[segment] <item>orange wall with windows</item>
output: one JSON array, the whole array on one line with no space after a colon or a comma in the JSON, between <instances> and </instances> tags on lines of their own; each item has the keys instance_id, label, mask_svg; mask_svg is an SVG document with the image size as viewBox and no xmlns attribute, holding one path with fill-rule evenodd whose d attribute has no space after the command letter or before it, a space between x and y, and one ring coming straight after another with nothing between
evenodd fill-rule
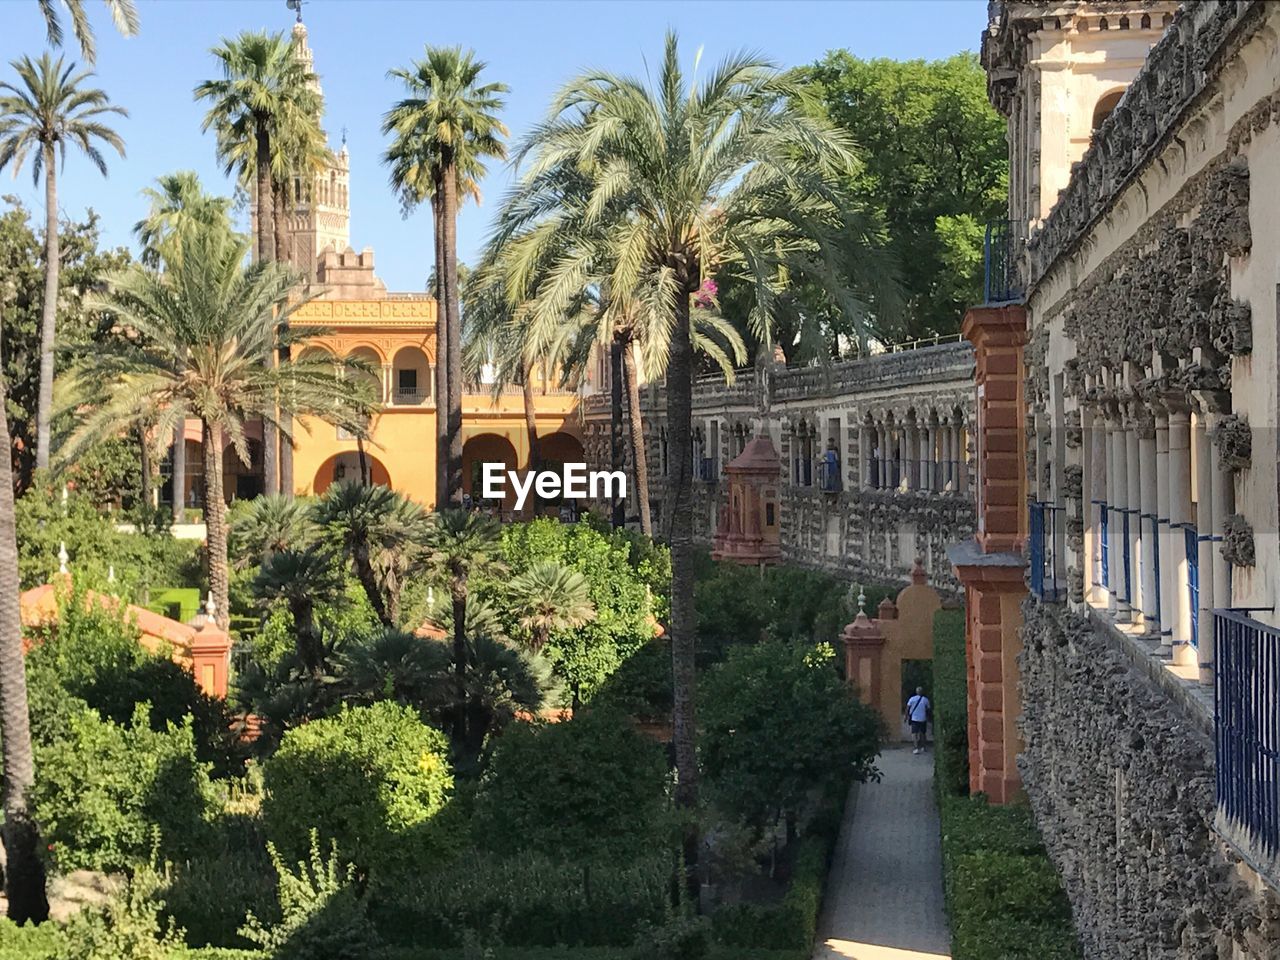
<instances>
[{"instance_id":1,"label":"orange wall with windows","mask_svg":"<svg viewBox=\"0 0 1280 960\"><path fill-rule=\"evenodd\" d=\"M294 326L312 325L320 329L303 351L323 351L337 358L358 356L370 370L356 375L373 377L381 403L372 423L371 440L365 446L374 482L383 482L428 506L434 506L436 410L434 392L436 353L436 302L423 295L360 300L314 300L293 313ZM495 396L488 392L463 394L463 483L469 493L480 462L499 459L518 471L527 468L529 452L522 396L517 387ZM320 493L334 480L359 477L357 442L331 425L305 417L295 424L294 478L296 494ZM535 382L536 421L543 457L583 460L577 396L541 379Z\"/></svg>"}]
</instances>

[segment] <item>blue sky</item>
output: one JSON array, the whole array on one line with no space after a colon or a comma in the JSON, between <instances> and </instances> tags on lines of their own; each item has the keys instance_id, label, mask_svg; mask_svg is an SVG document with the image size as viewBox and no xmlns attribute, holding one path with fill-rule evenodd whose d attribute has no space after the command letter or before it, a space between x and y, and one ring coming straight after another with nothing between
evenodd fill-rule
<instances>
[{"instance_id":1,"label":"blue sky","mask_svg":"<svg viewBox=\"0 0 1280 960\"><path fill-rule=\"evenodd\" d=\"M379 159L385 143L379 131L380 116L399 94L398 85L384 77L389 67L409 64L426 44L471 46L489 65L488 75L512 87L504 117L515 138L542 116L552 93L581 69L598 65L638 74L658 55L666 28L676 28L689 61L701 45L705 62L744 47L763 53L784 67L811 62L829 49L845 47L861 57L936 58L977 47L986 14L986 0L736 0L667 2L628 0L426 2L422 0L317 0L305 3L304 16L326 98L326 126L335 149L345 126L351 155L352 245L375 247L377 271L391 290L422 290L431 262L429 214L424 210L403 220ZM110 178L103 180L84 158L70 153L60 184L59 203L63 216L81 217L88 206L101 214L106 243L132 245L130 227L146 209L139 192L162 172L195 168L210 189L231 191L214 159L212 137L199 131L203 109L192 101L191 90L216 69L208 51L220 38L247 29L289 29L294 19L283 0L140 0L141 36L126 40L115 34L98 0L88 1L98 35L98 84L131 113L116 126L127 141L128 158L110 160ZM9 61L24 53L39 55L46 40L35 0L0 0L0 70L10 79ZM459 251L463 261L474 258L509 175L501 168L487 178L483 207L467 206L459 221ZM43 192L32 187L29 168L15 182L7 171L0 176L0 194L17 194L34 212L43 212Z\"/></svg>"}]
</instances>

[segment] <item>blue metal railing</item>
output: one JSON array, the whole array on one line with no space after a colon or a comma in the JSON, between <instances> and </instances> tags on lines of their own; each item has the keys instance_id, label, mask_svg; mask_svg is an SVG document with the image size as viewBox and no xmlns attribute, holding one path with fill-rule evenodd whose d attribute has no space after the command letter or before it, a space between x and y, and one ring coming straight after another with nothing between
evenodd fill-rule
<instances>
[{"instance_id":1,"label":"blue metal railing","mask_svg":"<svg viewBox=\"0 0 1280 960\"><path fill-rule=\"evenodd\" d=\"M1151 522L1152 535L1151 550L1143 549L1152 559L1153 566L1155 598L1150 607L1156 611L1156 619L1163 635L1171 624L1160 623L1160 612L1162 605L1162 574L1160 562L1160 543L1161 539L1159 519L1154 515L1147 515Z\"/></svg>"},{"instance_id":2,"label":"blue metal railing","mask_svg":"<svg viewBox=\"0 0 1280 960\"><path fill-rule=\"evenodd\" d=\"M1188 573L1189 597L1190 640L1192 647L1198 649L1199 641L1199 538L1195 527L1189 524L1182 524Z\"/></svg>"},{"instance_id":3,"label":"blue metal railing","mask_svg":"<svg viewBox=\"0 0 1280 960\"><path fill-rule=\"evenodd\" d=\"M1109 564L1109 509L1106 501L1095 499L1094 503L1099 507L1099 525L1100 531L1098 556L1100 568L1100 582L1103 587L1110 589Z\"/></svg>"},{"instance_id":4,"label":"blue metal railing","mask_svg":"<svg viewBox=\"0 0 1280 960\"><path fill-rule=\"evenodd\" d=\"M824 458L818 462L818 477L820 489L825 492L832 493L839 492L841 488L840 464L838 460L830 461Z\"/></svg>"},{"instance_id":5,"label":"blue metal railing","mask_svg":"<svg viewBox=\"0 0 1280 960\"><path fill-rule=\"evenodd\" d=\"M1015 224L1008 220L995 220L987 223L984 240L984 303L999 303L1021 300L1023 290L1018 268L1021 251L1021 240Z\"/></svg>"},{"instance_id":6,"label":"blue metal railing","mask_svg":"<svg viewBox=\"0 0 1280 960\"><path fill-rule=\"evenodd\" d=\"M1135 511L1127 509L1119 510L1123 515L1122 542L1124 582L1125 594L1121 599L1127 603L1132 602L1133 595L1133 569L1131 543L1130 515Z\"/></svg>"},{"instance_id":7,"label":"blue metal railing","mask_svg":"<svg viewBox=\"0 0 1280 960\"><path fill-rule=\"evenodd\" d=\"M1030 590L1043 601L1054 601L1063 597L1063 586L1058 575L1057 538L1058 513L1062 508L1051 503L1033 500L1029 504L1029 537L1028 541Z\"/></svg>"},{"instance_id":8,"label":"blue metal railing","mask_svg":"<svg viewBox=\"0 0 1280 960\"><path fill-rule=\"evenodd\" d=\"M1215 727L1217 798L1218 810L1228 823L1244 831L1251 842L1266 858L1280 855L1280 710L1276 710L1280 689L1280 632L1233 610L1214 610L1215 678Z\"/></svg>"},{"instance_id":9,"label":"blue metal railing","mask_svg":"<svg viewBox=\"0 0 1280 960\"><path fill-rule=\"evenodd\" d=\"M795 479L796 485L808 487L813 485L813 465L812 461L804 457L799 457L794 460Z\"/></svg>"},{"instance_id":10,"label":"blue metal railing","mask_svg":"<svg viewBox=\"0 0 1280 960\"><path fill-rule=\"evenodd\" d=\"M715 462L713 458L705 457L700 459L698 474L700 480L706 483L714 483L717 479L717 472L715 466Z\"/></svg>"}]
</instances>

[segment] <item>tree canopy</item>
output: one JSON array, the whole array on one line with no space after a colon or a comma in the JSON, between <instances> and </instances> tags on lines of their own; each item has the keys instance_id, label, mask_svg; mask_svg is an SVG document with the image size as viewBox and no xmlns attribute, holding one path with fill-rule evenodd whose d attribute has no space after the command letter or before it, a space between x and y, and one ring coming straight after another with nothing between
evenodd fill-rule
<instances>
[{"instance_id":1,"label":"tree canopy","mask_svg":"<svg viewBox=\"0 0 1280 960\"><path fill-rule=\"evenodd\" d=\"M965 308L980 298L983 230L986 221L1004 216L1008 174L1004 121L987 102L985 75L975 54L963 53L937 61L862 60L840 49L798 72L811 85L816 107L854 139L862 161L848 184L857 198L881 216L901 272L907 303L901 337L914 337L954 332Z\"/></svg>"}]
</instances>

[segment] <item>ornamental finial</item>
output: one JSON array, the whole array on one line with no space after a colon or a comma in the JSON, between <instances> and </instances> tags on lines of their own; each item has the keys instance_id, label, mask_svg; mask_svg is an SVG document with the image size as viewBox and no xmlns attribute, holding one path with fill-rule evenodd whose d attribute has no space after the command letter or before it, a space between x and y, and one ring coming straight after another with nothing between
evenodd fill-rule
<instances>
[{"instance_id":1,"label":"ornamental finial","mask_svg":"<svg viewBox=\"0 0 1280 960\"><path fill-rule=\"evenodd\" d=\"M69 555L66 548L65 541L60 541L60 545L57 557L59 564L59 573L64 575L69 572L68 567Z\"/></svg>"},{"instance_id":2,"label":"ornamental finial","mask_svg":"<svg viewBox=\"0 0 1280 960\"><path fill-rule=\"evenodd\" d=\"M286 0L286 5L288 9L295 11L297 23L302 23L302 9L304 0Z\"/></svg>"}]
</instances>

